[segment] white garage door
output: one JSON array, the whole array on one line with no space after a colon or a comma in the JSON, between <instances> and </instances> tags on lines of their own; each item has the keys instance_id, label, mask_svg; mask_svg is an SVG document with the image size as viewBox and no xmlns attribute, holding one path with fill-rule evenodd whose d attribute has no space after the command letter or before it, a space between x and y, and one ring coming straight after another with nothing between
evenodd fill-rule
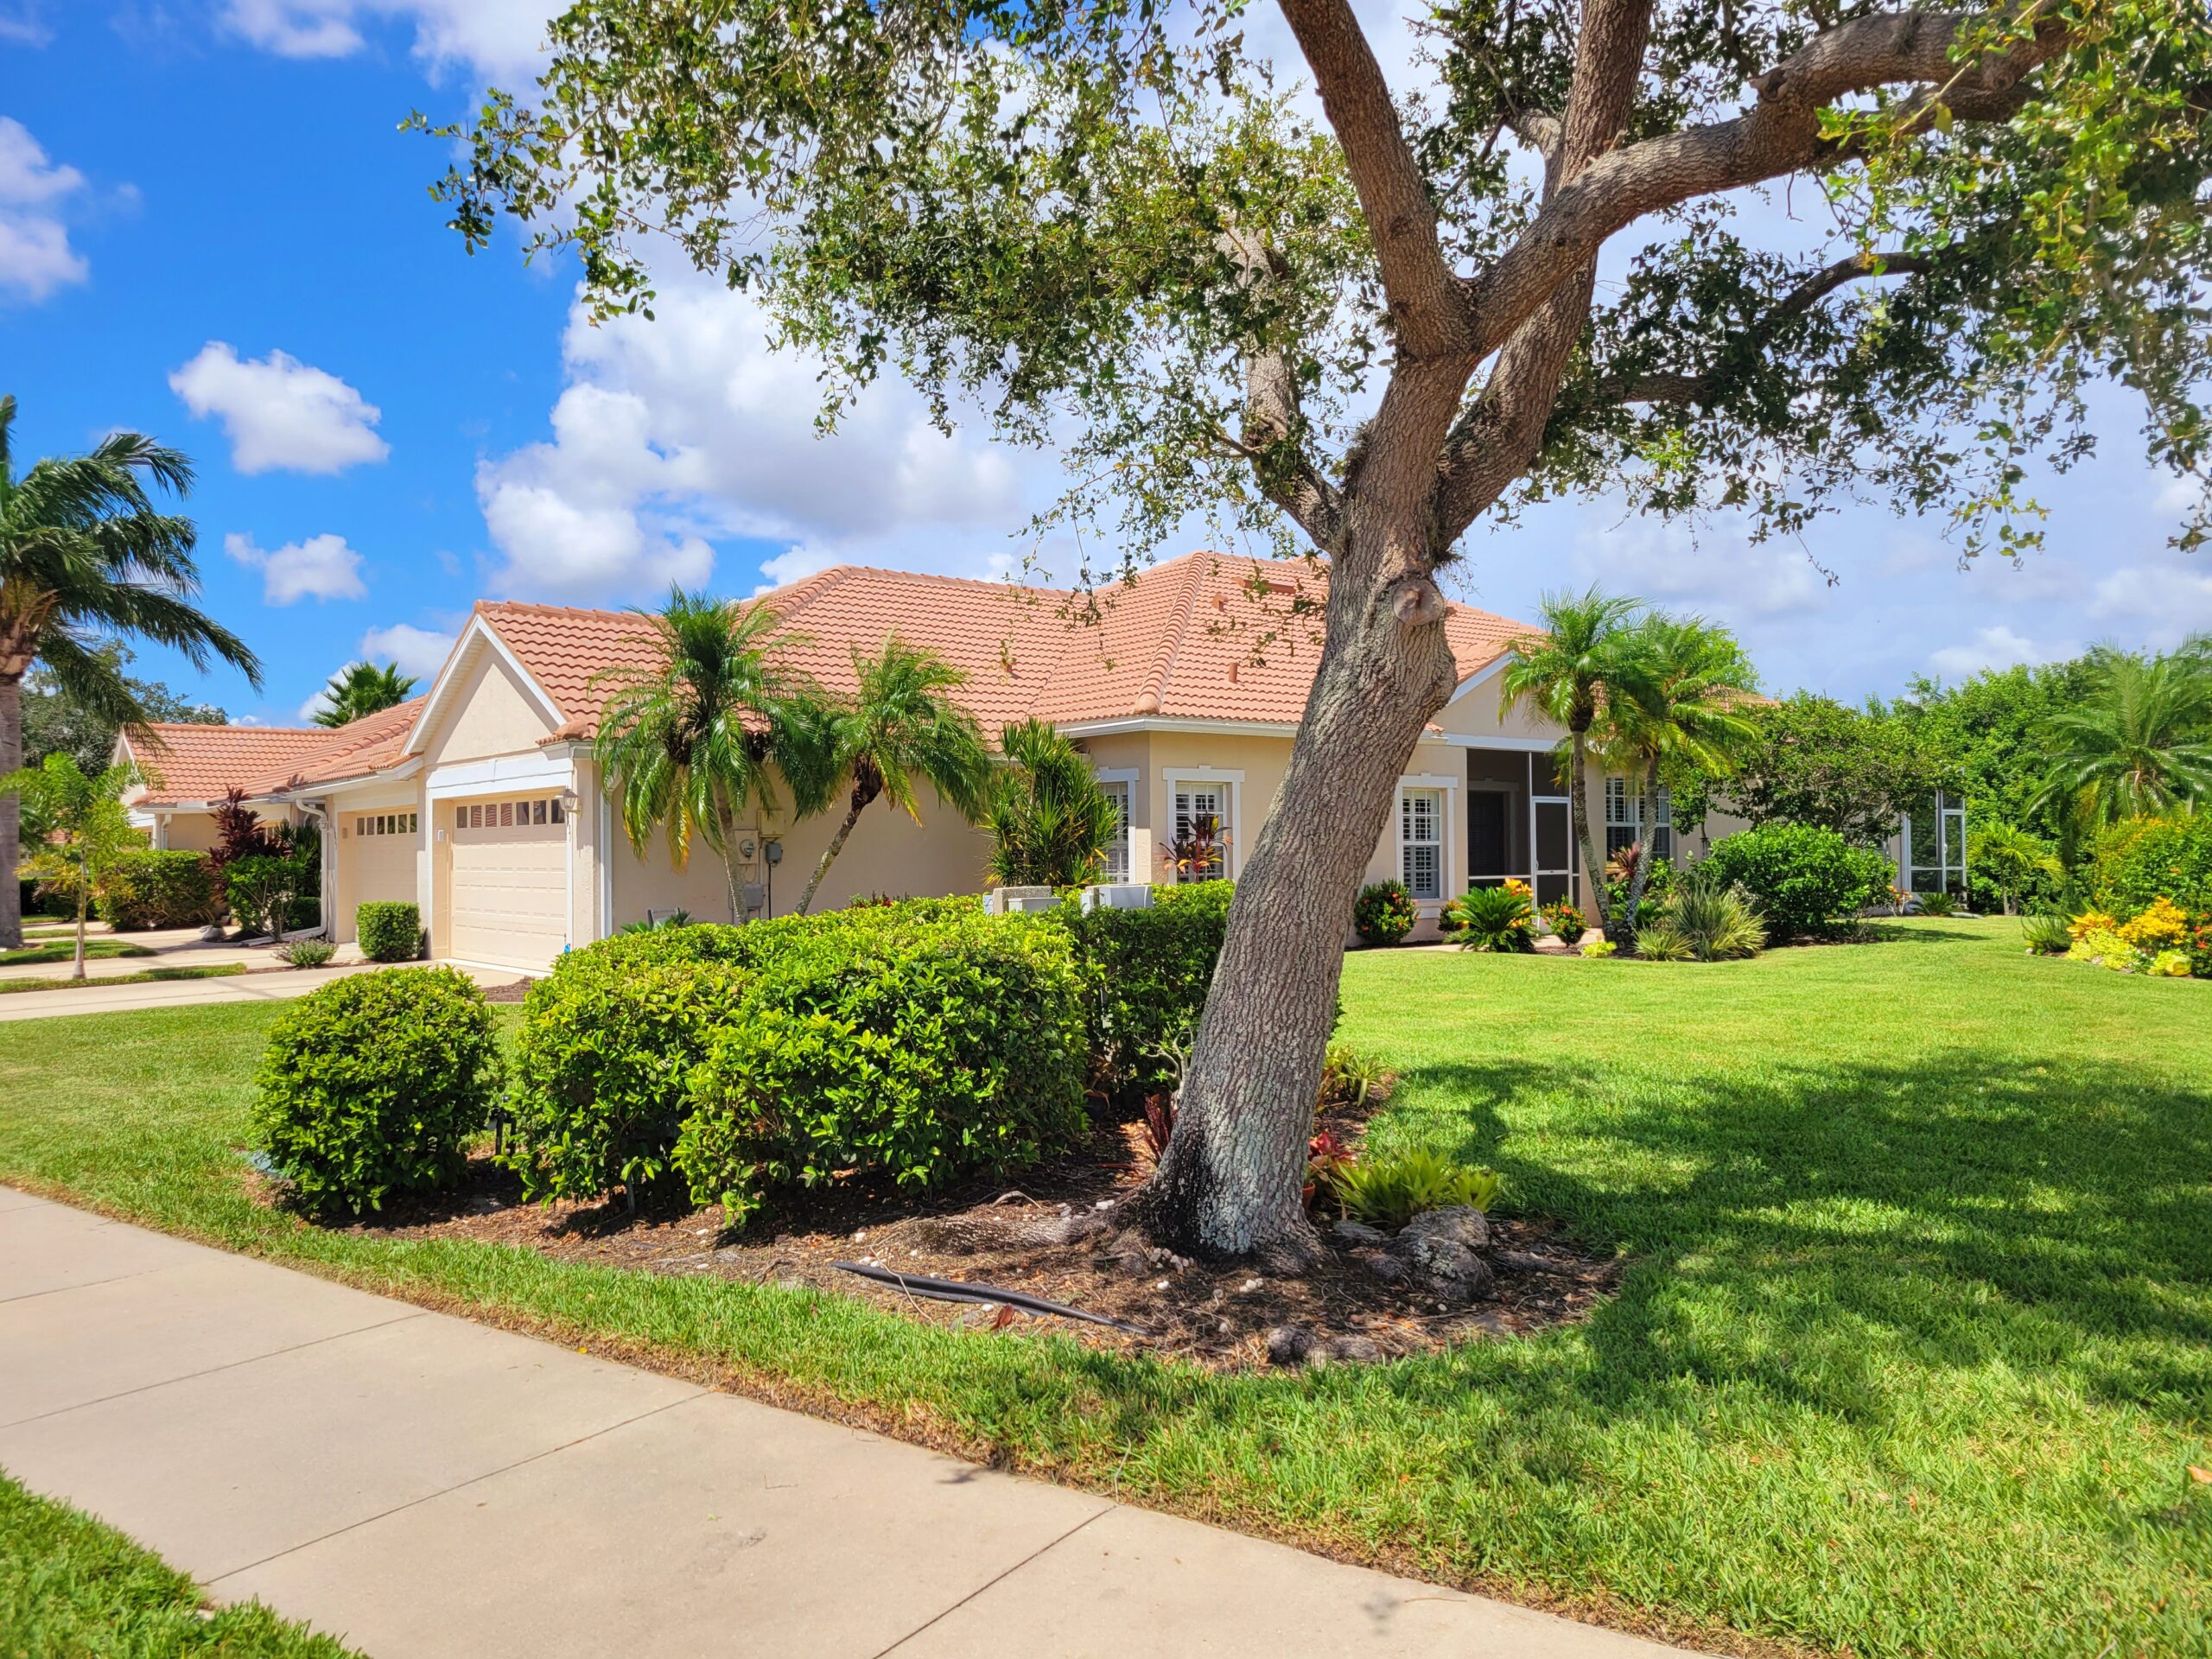
<instances>
[{"instance_id":1,"label":"white garage door","mask_svg":"<svg viewBox=\"0 0 2212 1659\"><path fill-rule=\"evenodd\" d=\"M340 938L349 940L357 937L353 906L373 901L416 902L416 854L422 839L415 810L404 808L348 810L339 814L342 836L340 855L346 861L341 887L348 910L335 918Z\"/></svg>"},{"instance_id":2,"label":"white garage door","mask_svg":"<svg viewBox=\"0 0 2212 1659\"><path fill-rule=\"evenodd\" d=\"M543 971L559 953L567 939L567 830L557 797L538 796L447 804L442 810L450 827L450 954L461 960Z\"/></svg>"}]
</instances>

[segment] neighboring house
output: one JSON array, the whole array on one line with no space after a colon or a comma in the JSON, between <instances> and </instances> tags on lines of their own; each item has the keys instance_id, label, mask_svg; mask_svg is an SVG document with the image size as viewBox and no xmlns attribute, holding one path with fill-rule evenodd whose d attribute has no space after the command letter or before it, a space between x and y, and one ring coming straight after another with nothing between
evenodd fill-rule
<instances>
[{"instance_id":1,"label":"neighboring house","mask_svg":"<svg viewBox=\"0 0 2212 1659\"><path fill-rule=\"evenodd\" d=\"M602 699L592 683L601 669L650 656L640 619L630 613L480 602L428 696L335 730L162 726L147 753L124 746L151 780L130 804L159 846L203 848L213 841L211 811L234 783L262 813L325 823L325 883L335 938L353 938L354 906L365 899L411 899L422 906L437 957L540 970L566 945L590 941L658 910L734 920L720 863L702 849L679 872L658 842L640 859L603 798L590 747ZM1325 579L1307 564L1195 554L1161 564L1098 595L839 566L765 595L798 640L791 659L833 691L854 689L854 653L873 653L890 632L938 653L969 676L961 696L989 734L1024 716L1048 719L1078 742L1124 811L1107 880L1169 880L1165 850L1195 818L1217 817L1228 831L1217 874L1234 878L1282 779L1318 656ZM1455 605L1446 625L1461 679L1409 760L1365 879L1401 876L1419 900L1426 935L1446 899L1475 883L1523 877L1544 901L1580 889L1567 804L1550 757L1560 734L1522 710L1501 719L1497 677L1529 625ZM924 790L918 828L883 801L869 806L816 900L823 910L866 896L981 892L987 840ZM804 820L777 816L744 826L747 917L788 914L842 811ZM1634 803L1592 776L1592 811L1606 804L1608 845L1635 839Z\"/></svg>"}]
</instances>

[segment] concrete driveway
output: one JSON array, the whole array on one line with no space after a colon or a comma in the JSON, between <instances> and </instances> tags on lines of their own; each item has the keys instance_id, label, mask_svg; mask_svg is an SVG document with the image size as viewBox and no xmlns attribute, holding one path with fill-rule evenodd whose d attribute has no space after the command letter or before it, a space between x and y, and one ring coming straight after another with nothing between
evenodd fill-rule
<instances>
[{"instance_id":1,"label":"concrete driveway","mask_svg":"<svg viewBox=\"0 0 2212 1659\"><path fill-rule=\"evenodd\" d=\"M1122 1659L1158 1653L1261 1659L1663 1659L1676 1649L978 1467L896 1442L0 1190L0 1465L29 1487L88 1510L160 1553L226 1601L254 1598L385 1659L622 1652L807 1656L807 1659Z\"/></svg>"}]
</instances>

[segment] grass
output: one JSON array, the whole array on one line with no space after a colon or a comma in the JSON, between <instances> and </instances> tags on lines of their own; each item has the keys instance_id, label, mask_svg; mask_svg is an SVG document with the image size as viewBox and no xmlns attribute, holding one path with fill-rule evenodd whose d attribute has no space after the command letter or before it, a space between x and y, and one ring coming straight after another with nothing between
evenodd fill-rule
<instances>
[{"instance_id":1,"label":"grass","mask_svg":"<svg viewBox=\"0 0 2212 1659\"><path fill-rule=\"evenodd\" d=\"M1629 1255L1623 1291L1584 1325L1379 1367L1231 1377L1107 1356L1057 1337L942 1331L803 1290L628 1274L461 1241L401 1243L316 1230L247 1200L237 1157L256 1052L277 1009L250 1004L0 1026L0 1178L359 1283L633 1354L1157 1505L1370 1561L1715 1645L1950 1655L2212 1653L2212 1488L2192 1478L2212 1449L2212 984L2130 978L2023 954L2013 923L1929 920L1891 925L1879 945L1777 951L1740 964L1662 964L1428 952L1358 952L1346 967L1344 1033L1403 1073L1372 1135L1377 1148L1422 1147L1493 1165L1507 1180L1500 1207L1557 1217L1584 1242Z\"/></svg>"},{"instance_id":2,"label":"grass","mask_svg":"<svg viewBox=\"0 0 2212 1659\"><path fill-rule=\"evenodd\" d=\"M256 1602L210 1610L194 1582L118 1532L70 1508L38 1497L0 1474L0 1659L46 1659L48 1656L98 1655L108 1659L347 1659L353 1650L277 1617Z\"/></svg>"},{"instance_id":3,"label":"grass","mask_svg":"<svg viewBox=\"0 0 2212 1659\"><path fill-rule=\"evenodd\" d=\"M0 980L0 995L16 993L80 988L88 986L110 986L146 982L203 979L242 974L247 970L246 964L235 963L153 969L112 976L88 976L82 979L67 976Z\"/></svg>"},{"instance_id":4,"label":"grass","mask_svg":"<svg viewBox=\"0 0 2212 1659\"><path fill-rule=\"evenodd\" d=\"M0 967L74 961L74 937L73 931L60 938L41 938L40 942L0 952ZM149 948L102 935L87 937L85 951L88 958L107 958L150 956L155 953Z\"/></svg>"}]
</instances>

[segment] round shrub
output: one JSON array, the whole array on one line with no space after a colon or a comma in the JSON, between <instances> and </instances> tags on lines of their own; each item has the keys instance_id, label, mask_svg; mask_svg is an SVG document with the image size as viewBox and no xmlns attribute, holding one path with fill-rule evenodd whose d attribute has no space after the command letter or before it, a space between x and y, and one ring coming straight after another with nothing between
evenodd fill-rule
<instances>
[{"instance_id":1,"label":"round shrub","mask_svg":"<svg viewBox=\"0 0 2212 1659\"><path fill-rule=\"evenodd\" d=\"M372 962L389 963L415 960L422 952L423 933L418 906L409 901L366 901L357 906L355 921L357 941L364 956Z\"/></svg>"},{"instance_id":2,"label":"round shrub","mask_svg":"<svg viewBox=\"0 0 2212 1659\"><path fill-rule=\"evenodd\" d=\"M1879 852L1853 846L1832 830L1806 824L1774 823L1729 836L1716 842L1700 868L1706 878L1722 887L1738 885L1755 903L1772 939L1778 941L1820 931L1886 896L1894 872Z\"/></svg>"},{"instance_id":3,"label":"round shrub","mask_svg":"<svg viewBox=\"0 0 2212 1659\"><path fill-rule=\"evenodd\" d=\"M202 852L149 849L123 854L109 865L100 879L95 899L98 915L118 931L205 925L219 918L225 907L224 890L210 859Z\"/></svg>"},{"instance_id":4,"label":"round shrub","mask_svg":"<svg viewBox=\"0 0 2212 1659\"><path fill-rule=\"evenodd\" d=\"M1390 878L1363 887L1357 898L1354 914L1354 929L1362 941L1370 946L1389 946L1401 943L1419 919L1417 907L1402 882Z\"/></svg>"},{"instance_id":5,"label":"round shrub","mask_svg":"<svg viewBox=\"0 0 2212 1659\"><path fill-rule=\"evenodd\" d=\"M312 1209L380 1209L386 1195L432 1192L455 1184L464 1170L466 1141L486 1125L502 1072L493 1017L477 986L457 969L425 968L361 974L334 981L295 1003L276 1023L261 1064L251 1121L251 1141Z\"/></svg>"},{"instance_id":6,"label":"round shrub","mask_svg":"<svg viewBox=\"0 0 2212 1659\"><path fill-rule=\"evenodd\" d=\"M696 1203L720 1202L732 1220L743 1219L779 1187L820 1185L849 1171L880 1173L904 1186L931 1186L969 1173L1010 1171L1071 1143L1084 1129L1082 984L1068 934L1041 917L908 917L885 907L738 929L754 976L733 1018L715 1033L706 1057L692 1073L692 1105L672 1154Z\"/></svg>"},{"instance_id":7,"label":"round shrub","mask_svg":"<svg viewBox=\"0 0 2212 1659\"><path fill-rule=\"evenodd\" d=\"M1083 910L1077 896L1062 900L1049 917L1071 939L1083 990L1085 1047L1095 1082L1116 1096L1141 1095L1163 1086L1168 1077L1166 1045L1188 1042L1197 1029L1225 935L1234 883L1217 880L1154 887L1148 908Z\"/></svg>"},{"instance_id":8,"label":"round shrub","mask_svg":"<svg viewBox=\"0 0 2212 1659\"><path fill-rule=\"evenodd\" d=\"M621 1186L633 1192L664 1175L689 1106L688 1078L718 1026L731 1020L750 974L722 959L732 929L692 926L622 935L564 954L527 995L512 1060L513 1135L507 1160L531 1198L592 1198Z\"/></svg>"}]
</instances>

